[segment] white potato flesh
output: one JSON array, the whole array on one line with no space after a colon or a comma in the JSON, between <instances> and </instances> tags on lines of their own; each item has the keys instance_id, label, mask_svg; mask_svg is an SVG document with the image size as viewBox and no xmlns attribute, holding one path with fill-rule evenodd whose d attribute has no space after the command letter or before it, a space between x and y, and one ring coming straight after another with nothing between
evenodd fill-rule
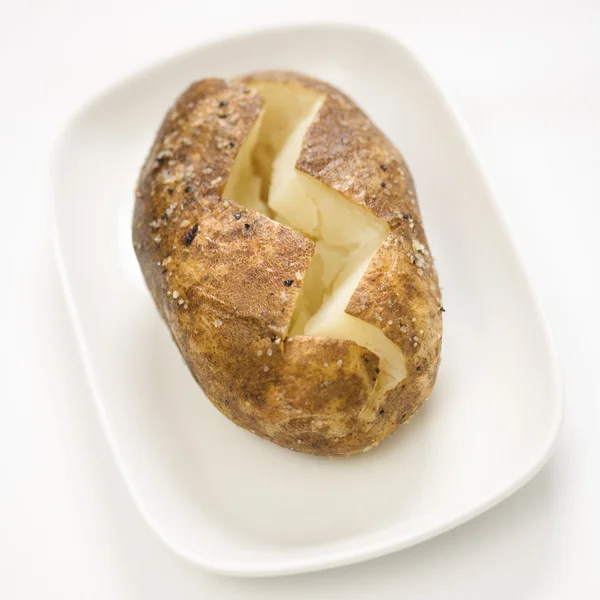
<instances>
[{"instance_id":1,"label":"white potato flesh","mask_svg":"<svg viewBox=\"0 0 600 600\"><path fill-rule=\"evenodd\" d=\"M253 161L254 157L254 153L259 137L263 118L262 115L254 124L245 143L241 147L232 170L224 191L224 196L233 200L252 210L266 214L268 213L268 208L265 202L261 200L260 190L262 181L260 175L255 170Z\"/></svg>"},{"instance_id":2,"label":"white potato flesh","mask_svg":"<svg viewBox=\"0 0 600 600\"><path fill-rule=\"evenodd\" d=\"M287 139L273 162L271 183L268 198L268 205L275 213L275 217L282 222L288 223L297 230L311 237L319 237L319 227L320 217L318 211L318 204L313 196L307 193L303 174L295 170L295 164L301 150L305 131L313 120L321 103L316 103L307 116L300 122Z\"/></svg>"},{"instance_id":3,"label":"white potato flesh","mask_svg":"<svg viewBox=\"0 0 600 600\"><path fill-rule=\"evenodd\" d=\"M276 82L260 82L252 85L264 100L262 125L260 133L260 143L254 148L254 164L256 171L262 179L261 198L266 201L271 180L272 169L274 161L285 143L297 126L300 121L306 117L315 103L316 95L311 93L306 93L306 89L297 84L284 85Z\"/></svg>"},{"instance_id":4,"label":"white potato flesh","mask_svg":"<svg viewBox=\"0 0 600 600\"><path fill-rule=\"evenodd\" d=\"M344 198L341 194L295 168L306 131L316 117L323 100L322 96L300 86L277 83L255 85L265 102L262 115L240 152L224 194L253 210L257 210L302 233L315 241L315 253L305 276L288 335L302 334L352 340L380 357L380 374L376 388L381 393L394 387L406 374L403 352L378 328L346 313L345 309L376 250L390 232L386 223Z\"/></svg>"}]
</instances>

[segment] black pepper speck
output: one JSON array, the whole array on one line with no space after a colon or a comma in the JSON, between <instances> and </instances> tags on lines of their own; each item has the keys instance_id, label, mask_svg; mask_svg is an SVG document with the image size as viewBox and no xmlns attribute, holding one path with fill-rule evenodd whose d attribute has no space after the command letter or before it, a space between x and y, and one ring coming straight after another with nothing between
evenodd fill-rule
<instances>
[{"instance_id":1,"label":"black pepper speck","mask_svg":"<svg viewBox=\"0 0 600 600\"><path fill-rule=\"evenodd\" d=\"M197 234L199 228L198 224L195 224L184 236L182 240L182 241L185 245L189 247L193 241Z\"/></svg>"},{"instance_id":2,"label":"black pepper speck","mask_svg":"<svg viewBox=\"0 0 600 600\"><path fill-rule=\"evenodd\" d=\"M293 280L289 279L288 280L284 280L284 282L283 282L286 287L290 287L293 283Z\"/></svg>"}]
</instances>

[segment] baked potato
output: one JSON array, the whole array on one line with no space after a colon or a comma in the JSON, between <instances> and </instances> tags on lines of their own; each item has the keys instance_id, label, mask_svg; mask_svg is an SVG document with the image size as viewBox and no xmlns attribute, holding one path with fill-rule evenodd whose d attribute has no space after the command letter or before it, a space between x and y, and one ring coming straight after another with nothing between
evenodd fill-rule
<instances>
[{"instance_id":1,"label":"baked potato","mask_svg":"<svg viewBox=\"0 0 600 600\"><path fill-rule=\"evenodd\" d=\"M412 178L402 157L387 138L348 97L324 82L291 72L261 72L230 80L208 79L193 83L178 99L165 118L139 176L133 223L133 244L146 281L158 309L193 376L216 407L238 425L281 446L301 452L320 455L349 455L373 448L415 412L432 391L439 365L442 331L442 307L436 272L426 239Z\"/></svg>"}]
</instances>

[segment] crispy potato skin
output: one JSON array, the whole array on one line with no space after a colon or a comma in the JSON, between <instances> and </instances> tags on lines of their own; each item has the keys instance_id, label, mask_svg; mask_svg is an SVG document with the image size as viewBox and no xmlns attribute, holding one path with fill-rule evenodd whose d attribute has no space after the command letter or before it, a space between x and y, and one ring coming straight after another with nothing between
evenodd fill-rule
<instances>
[{"instance_id":1,"label":"crispy potato skin","mask_svg":"<svg viewBox=\"0 0 600 600\"><path fill-rule=\"evenodd\" d=\"M191 84L166 116L139 177L133 224L133 243L142 271L156 304L193 375L215 406L237 424L282 446L306 453L325 455L348 455L372 448L409 418L429 395L434 384L440 357L442 327L440 294L436 274L423 229L412 178L399 152L352 101L329 85L301 75L284 72L264 72L229 81L210 79ZM379 328L404 351L407 377L381 399L372 394L377 379L379 359L375 354L351 341L305 336L284 339L305 272L314 252L314 243L295 231L222 196L237 153L261 111L262 99L250 86L264 80L311 88L325 95L325 101L305 137L296 168L326 184L387 222L391 231L374 256L345 311Z\"/></svg>"}]
</instances>

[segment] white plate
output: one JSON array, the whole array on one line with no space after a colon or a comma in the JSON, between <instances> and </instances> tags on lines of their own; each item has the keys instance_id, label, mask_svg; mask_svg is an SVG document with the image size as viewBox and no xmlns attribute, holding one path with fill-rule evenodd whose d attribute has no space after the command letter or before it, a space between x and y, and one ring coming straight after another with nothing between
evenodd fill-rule
<instances>
[{"instance_id":1,"label":"white plate","mask_svg":"<svg viewBox=\"0 0 600 600\"><path fill-rule=\"evenodd\" d=\"M355 27L313 26L254 33L197 49L124 81L88 104L69 125L60 142L53 166L53 194L57 255L85 366L106 434L124 478L143 516L164 542L182 556L210 570L237 575L271 575L316 570L372 558L420 542L466 521L508 496L532 477L547 459L561 426L563 403L559 372L541 311L510 238L505 221L466 135L449 105L414 57L400 43L379 33ZM146 290L129 241L135 179L164 113L172 101L192 80L267 68L285 68L303 71L325 79L350 94L399 147L413 172L428 234L439 271L446 309L443 360L435 392L415 418L373 451L353 458L331 459L312 457L282 449L233 425L210 404L187 371Z\"/></svg>"}]
</instances>

